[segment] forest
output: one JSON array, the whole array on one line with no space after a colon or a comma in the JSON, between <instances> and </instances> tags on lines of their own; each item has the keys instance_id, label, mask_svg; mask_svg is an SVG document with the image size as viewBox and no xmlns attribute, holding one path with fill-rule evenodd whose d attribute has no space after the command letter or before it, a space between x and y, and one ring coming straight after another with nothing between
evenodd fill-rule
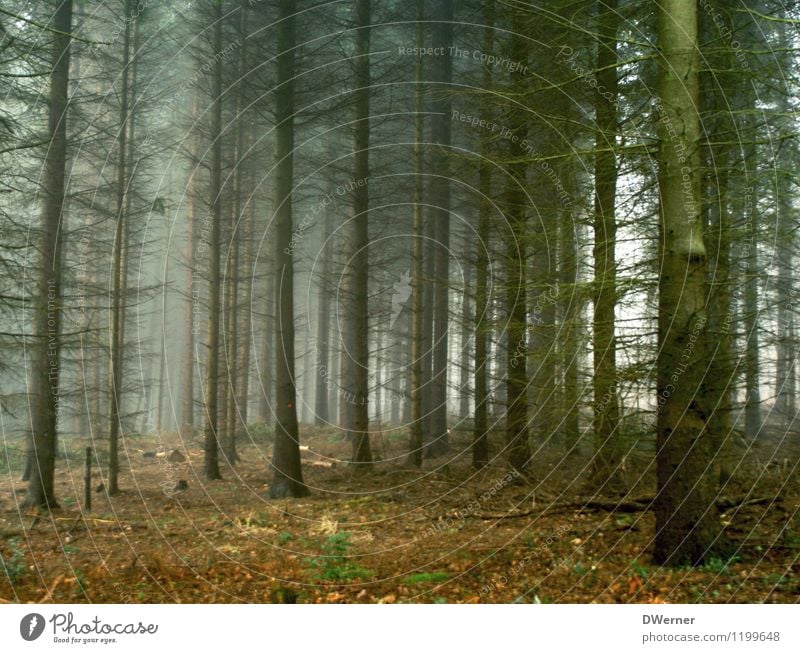
<instances>
[{"instance_id":1,"label":"forest","mask_svg":"<svg viewBox=\"0 0 800 653\"><path fill-rule=\"evenodd\" d=\"M798 271L798 63L800 2L786 0L2 0L0 27L0 603L791 603L800 596L800 468Z\"/></svg>"}]
</instances>

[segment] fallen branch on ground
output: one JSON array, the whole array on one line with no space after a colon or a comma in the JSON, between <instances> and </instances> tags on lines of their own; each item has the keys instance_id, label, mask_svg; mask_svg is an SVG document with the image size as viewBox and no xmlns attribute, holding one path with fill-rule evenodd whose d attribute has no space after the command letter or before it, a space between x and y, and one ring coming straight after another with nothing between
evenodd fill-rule
<instances>
[{"instance_id":1,"label":"fallen branch on ground","mask_svg":"<svg viewBox=\"0 0 800 653\"><path fill-rule=\"evenodd\" d=\"M494 520L523 518L536 514L542 515L553 511L574 509L578 511L605 511L621 513L633 513L651 510L654 505L654 497L643 497L627 501L601 500L590 500L557 504L544 509L534 509L517 512L478 514L464 515L465 518L488 520ZM779 502L781 498L771 497L761 497L749 499L741 498L736 499L730 498L720 498L716 503L718 510L723 511L746 506L768 504L772 502Z\"/></svg>"}]
</instances>

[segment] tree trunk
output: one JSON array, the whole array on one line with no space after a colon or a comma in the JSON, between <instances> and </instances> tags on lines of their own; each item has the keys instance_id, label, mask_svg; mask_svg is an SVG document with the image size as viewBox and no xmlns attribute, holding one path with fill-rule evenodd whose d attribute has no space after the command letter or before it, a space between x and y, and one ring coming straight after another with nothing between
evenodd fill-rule
<instances>
[{"instance_id":1,"label":"tree trunk","mask_svg":"<svg viewBox=\"0 0 800 653\"><path fill-rule=\"evenodd\" d=\"M731 144L727 143L726 135L734 132L735 126L729 101L730 94L737 94L736 80L733 75L733 50L727 45L720 47L719 33L711 14L703 11L700 15L700 27L703 46L707 49L708 70L701 75L700 79L704 118L706 183L704 190L704 207L705 239L709 262L708 279L709 309L708 332L712 348L707 376L709 401L712 412L709 419L708 426L714 452L714 465L720 486L725 484L730 476L727 454L728 444L732 430L732 403L735 375L732 354L732 338L730 328L733 322L731 299L731 230L729 186L729 168L731 164ZM723 10L722 3L717 1L714 5L730 30L729 16Z\"/></svg>"},{"instance_id":2,"label":"tree trunk","mask_svg":"<svg viewBox=\"0 0 800 653\"><path fill-rule=\"evenodd\" d=\"M471 335L471 311L470 292L472 267L466 262L464 266L464 286L462 295L461 318L460 359L460 369L459 392L460 399L459 410L459 421L468 419L470 411L470 358L468 345Z\"/></svg>"},{"instance_id":3,"label":"tree trunk","mask_svg":"<svg viewBox=\"0 0 800 653\"><path fill-rule=\"evenodd\" d=\"M240 22L239 29L242 36L242 46L238 49L236 87L236 100L234 120L234 148L233 157L232 204L229 247L227 254L225 312L225 358L226 362L225 423L223 449L227 463L234 466L239 460L236 445L236 439L239 421L238 409L240 375L239 370L239 352L241 348L239 337L240 326L239 321L239 284L241 261L241 245L242 235L245 230L242 214L242 189L244 145L244 98L243 79L246 66L247 24L247 8L243 4L240 9Z\"/></svg>"},{"instance_id":4,"label":"tree trunk","mask_svg":"<svg viewBox=\"0 0 800 653\"><path fill-rule=\"evenodd\" d=\"M346 394L350 402L351 420L349 426L353 449L352 459L358 471L368 467L372 461L369 434L369 413L368 406L369 386L368 259L369 180L370 170L369 156L370 138L370 64L369 53L371 29L371 0L355 0L357 22L356 39L355 102L356 106L354 145L354 179L356 186L353 191L353 215L348 232L349 253L346 272L349 283L350 310L346 318L348 322L346 331L349 335L347 363L349 383Z\"/></svg>"},{"instance_id":5,"label":"tree trunk","mask_svg":"<svg viewBox=\"0 0 800 653\"><path fill-rule=\"evenodd\" d=\"M265 311L261 341L261 347L259 357L260 377L259 392L259 420L266 425L272 425L274 420L273 390L274 386L274 362L272 354L275 341L275 321L276 313L275 290L275 276L273 272L266 276L264 303Z\"/></svg>"},{"instance_id":6,"label":"tree trunk","mask_svg":"<svg viewBox=\"0 0 800 653\"><path fill-rule=\"evenodd\" d=\"M127 166L128 160L127 143L128 127L131 21L127 19L132 13L132 0L126 0L124 10L126 19L124 28L119 121L117 164L116 217L112 261L111 315L109 373L109 458L108 493L113 495L119 492L118 481L119 464L118 455L118 444L121 427L120 403L124 353L124 343L122 329L124 318L123 291L123 270L125 255L126 216L125 212L128 187L128 175Z\"/></svg>"},{"instance_id":7,"label":"tree trunk","mask_svg":"<svg viewBox=\"0 0 800 653\"><path fill-rule=\"evenodd\" d=\"M474 327L474 416L472 450L472 466L476 469L482 469L488 462L488 430L487 409L490 398L487 389L487 381L489 362L487 355L487 340L492 320L488 292L488 272L492 186L492 170L490 162L489 141L484 137L480 139L479 178L478 235L475 252L475 273L476 277ZM495 7L494 3L486 3L485 8L483 35L483 52L494 52L494 37ZM482 87L489 90L492 86L492 68L485 63L482 76ZM489 108L489 99L483 98L481 108L481 115L488 118Z\"/></svg>"},{"instance_id":8,"label":"tree trunk","mask_svg":"<svg viewBox=\"0 0 800 653\"><path fill-rule=\"evenodd\" d=\"M598 23L600 41L598 45L597 66L598 87L601 83L609 95L597 93L595 102L598 129L595 158L594 247L593 380L593 426L595 445L594 482L612 491L625 488L620 467L624 449L619 428L619 397L617 383L615 310L617 297L616 278L616 220L617 164L616 160L618 77L617 32L619 28L618 0L601 0L598 4Z\"/></svg>"},{"instance_id":9,"label":"tree trunk","mask_svg":"<svg viewBox=\"0 0 800 653\"><path fill-rule=\"evenodd\" d=\"M655 504L656 527L653 556L656 563L673 565L698 564L719 550L720 522L714 503L715 491L708 464L713 452L707 426L708 414L705 375L708 353L705 284L707 261L702 235L700 185L702 170L699 153L700 123L697 110L699 99L697 29L697 6L694 0L663 0L659 9L660 100L657 106L659 137L660 244L661 266L659 281L657 383L657 496Z\"/></svg>"},{"instance_id":10,"label":"tree trunk","mask_svg":"<svg viewBox=\"0 0 800 653\"><path fill-rule=\"evenodd\" d=\"M328 208L325 218L325 228L323 238L323 248L320 281L317 293L317 334L315 351L317 358L315 368L316 391L315 396L315 425L324 426L330 423L328 388L330 381L330 303L331 291L328 285L332 274L332 259L333 245L331 238L333 223L333 212Z\"/></svg>"},{"instance_id":11,"label":"tree trunk","mask_svg":"<svg viewBox=\"0 0 800 653\"><path fill-rule=\"evenodd\" d=\"M198 185L199 136L195 130L199 113L199 97L197 91L193 97L191 113L193 132L189 137L189 146L190 168L186 215L187 219L187 246L185 252L186 266L186 280L188 295L185 307L183 343L182 398L182 440L187 441L193 434L195 425L194 406L194 383L195 363L198 363L195 350L195 332L198 325L195 320L195 307L200 305L200 286L195 279L195 250L198 240L197 218L196 214Z\"/></svg>"},{"instance_id":12,"label":"tree trunk","mask_svg":"<svg viewBox=\"0 0 800 653\"><path fill-rule=\"evenodd\" d=\"M797 215L793 205L794 196L793 185L796 174L795 166L798 158L798 151L794 138L794 124L784 119L780 127L781 134L785 139L781 139L777 156L773 163L776 179L775 191L777 208L776 231L776 265L777 269L776 292L776 374L775 378L776 394L775 406L787 427L794 422L796 410L795 381L797 372L795 364L797 348L793 332L794 300L795 296L793 267L796 241L795 234ZM787 24L781 21L777 25L779 37L778 57L781 64L780 70L785 71L791 68L791 41L787 33ZM782 116L792 116L791 96L792 90L787 83L785 75L777 75L776 82L779 86L778 110Z\"/></svg>"},{"instance_id":13,"label":"tree trunk","mask_svg":"<svg viewBox=\"0 0 800 653\"><path fill-rule=\"evenodd\" d=\"M247 179L247 187L242 196L249 198L244 209L242 225L240 231L240 237L245 243L241 267L246 273L246 281L243 285L243 291L241 301L240 316L238 320L239 330L239 346L237 367L239 378L237 386L238 396L238 420L246 430L249 420L250 377L252 338L252 306L254 275L253 277L255 207L252 191L254 187L252 175L248 173L243 179ZM247 137L248 151L252 148L252 131ZM240 164L249 168L250 164L246 159Z\"/></svg>"},{"instance_id":14,"label":"tree trunk","mask_svg":"<svg viewBox=\"0 0 800 653\"><path fill-rule=\"evenodd\" d=\"M210 179L211 225L208 247L209 258L208 335L208 358L206 368L204 455L204 472L207 479L211 480L220 479L219 462L218 424L219 416L219 382L221 290L220 264L222 207L221 195L222 83L222 59L219 55L222 48L222 10L220 2L214 5L213 38L213 48L215 60L212 85L211 132L211 162Z\"/></svg>"},{"instance_id":15,"label":"tree trunk","mask_svg":"<svg viewBox=\"0 0 800 653\"><path fill-rule=\"evenodd\" d=\"M291 245L293 225L292 207L295 97L294 89L296 32L295 24L296 0L279 0L276 89L274 94L276 127L274 139L275 157L275 266L276 280L275 379L276 385L275 412L276 418L274 447L272 464L274 473L269 492L270 498L299 497L308 495L309 491L303 481L299 445L299 431L297 422L295 377L294 275Z\"/></svg>"},{"instance_id":16,"label":"tree trunk","mask_svg":"<svg viewBox=\"0 0 800 653\"><path fill-rule=\"evenodd\" d=\"M448 406L449 300L450 176L451 112L452 56L439 56L433 58L431 69L432 92L431 113L431 139L436 145L433 150L432 160L434 173L430 183L431 216L435 226L435 250L433 352L432 360L430 432L425 454L434 456L445 454L449 450L448 431ZM434 5L437 9L434 18L432 39L434 48L441 48L446 53L453 43L454 0L441 0Z\"/></svg>"},{"instance_id":17,"label":"tree trunk","mask_svg":"<svg viewBox=\"0 0 800 653\"><path fill-rule=\"evenodd\" d=\"M574 207L570 204L562 208L558 240L560 265L559 294L562 323L558 331L562 338L560 355L562 379L561 414L562 433L564 438L565 452L576 452L579 444L579 403L580 397L578 380L581 358L578 344L579 340L579 319L583 302L578 290L578 222ZM565 187L574 192L572 187L573 171L568 169L569 163L562 167Z\"/></svg>"},{"instance_id":18,"label":"tree trunk","mask_svg":"<svg viewBox=\"0 0 800 653\"><path fill-rule=\"evenodd\" d=\"M72 26L72 0L64 0L54 11L53 26L57 33L53 35L53 51L48 120L49 145L45 154L44 203L42 214L41 273L36 309L37 365L35 369L37 394L33 399L37 408L32 417L32 467L24 507L47 509L58 508L54 492L55 460L59 422L62 283L62 246L64 229L62 223L65 187L70 46Z\"/></svg>"},{"instance_id":19,"label":"tree trunk","mask_svg":"<svg viewBox=\"0 0 800 653\"><path fill-rule=\"evenodd\" d=\"M424 252L423 189L423 160L422 143L424 135L422 85L423 77L423 68L422 57L417 57L415 67L415 106L414 121L415 129L414 152L414 166L415 178L412 223L412 275L411 340L410 418L408 464L417 467L422 466L423 440L423 412L424 354L423 349L425 342L423 330L424 320L424 294L425 290L424 269ZM424 0L416 0L416 46L422 47L424 40Z\"/></svg>"},{"instance_id":20,"label":"tree trunk","mask_svg":"<svg viewBox=\"0 0 800 653\"><path fill-rule=\"evenodd\" d=\"M510 110L508 120L512 133L505 193L505 212L507 219L505 277L506 291L505 296L507 321L506 418L506 450L509 463L515 471L524 472L529 462L527 393L528 389L527 364L527 335L526 268L527 262L528 224L526 212L527 196L527 170L526 153L521 143L526 142L528 132L525 115L516 107ZM516 11L512 17L511 51L515 60L523 65L527 58L527 48L521 35L523 30ZM518 89L526 83L525 75L518 71L512 74L512 81Z\"/></svg>"}]
</instances>

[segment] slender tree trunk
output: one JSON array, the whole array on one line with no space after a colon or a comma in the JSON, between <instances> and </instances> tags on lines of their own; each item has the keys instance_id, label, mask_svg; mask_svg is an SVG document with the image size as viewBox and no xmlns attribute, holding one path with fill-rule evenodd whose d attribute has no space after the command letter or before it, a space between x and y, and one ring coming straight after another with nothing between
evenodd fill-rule
<instances>
[{"instance_id":1,"label":"slender tree trunk","mask_svg":"<svg viewBox=\"0 0 800 653\"><path fill-rule=\"evenodd\" d=\"M700 140L697 26L697 6L694 0L663 0L659 8L660 100L657 110L660 142L659 163L660 217L659 334L657 366L657 495L655 505L656 528L653 553L656 563L673 565L698 564L719 549L720 523L714 503L715 491L708 464L713 452L707 426L708 414L705 375L708 354L705 279L707 260L702 236L700 184L702 172L699 150Z\"/></svg>"},{"instance_id":2,"label":"slender tree trunk","mask_svg":"<svg viewBox=\"0 0 800 653\"><path fill-rule=\"evenodd\" d=\"M562 430L566 452L576 451L579 443L579 391L578 376L581 359L578 344L579 327L578 322L581 311L582 300L577 291L578 273L578 224L572 205L567 205L561 212L559 235L560 261L559 297L562 310L562 323L559 330L562 337L562 345L560 354L562 377ZM572 183L565 180L572 179L573 173L564 166L564 184L572 190Z\"/></svg>"},{"instance_id":3,"label":"slender tree trunk","mask_svg":"<svg viewBox=\"0 0 800 653\"><path fill-rule=\"evenodd\" d=\"M217 2L214 6L213 37L213 48L215 60L212 84L210 197L211 203L211 226L208 246L209 258L208 337L208 358L206 368L204 454L204 472L207 479L211 480L220 479L219 462L218 424L219 418L219 386L221 291L221 279L220 268L222 211L221 182L222 94L222 59L219 55L222 48L222 4Z\"/></svg>"},{"instance_id":4,"label":"slender tree trunk","mask_svg":"<svg viewBox=\"0 0 800 653\"><path fill-rule=\"evenodd\" d=\"M260 421L267 425L272 425L274 420L273 392L274 384L274 360L272 354L275 341L275 319L276 315L275 288L275 277L272 273L267 275L264 300L265 314L261 339L261 347L259 357L259 363L261 375L259 407L259 413Z\"/></svg>"},{"instance_id":5,"label":"slender tree trunk","mask_svg":"<svg viewBox=\"0 0 800 653\"><path fill-rule=\"evenodd\" d=\"M240 311L239 296L239 283L241 263L241 240L246 231L242 211L242 182L244 171L244 96L243 79L246 68L247 36L247 7L243 4L240 9L240 21L239 30L242 37L242 46L238 48L236 90L236 100L234 122L234 140L232 194L233 198L231 215L230 240L227 255L226 294L225 302L226 324L225 335L226 357L225 429L223 445L225 457L230 466L239 462L236 443L239 420L239 404L240 376L239 365L241 348L239 315Z\"/></svg>"},{"instance_id":6,"label":"slender tree trunk","mask_svg":"<svg viewBox=\"0 0 800 653\"><path fill-rule=\"evenodd\" d=\"M240 231L244 246L241 268L247 275L243 288L240 315L238 320L239 338L239 346L237 368L239 377L237 387L238 420L245 429L249 422L250 370L251 366L252 330L252 321L253 277L251 273L254 257L254 227L255 209L252 194L253 185L252 180L252 175L247 174L247 189L242 195L249 198L244 209L243 222ZM248 134L248 151L252 145L252 134ZM244 165L250 162L242 161Z\"/></svg>"},{"instance_id":7,"label":"slender tree trunk","mask_svg":"<svg viewBox=\"0 0 800 653\"><path fill-rule=\"evenodd\" d=\"M526 277L528 230L526 210L527 163L522 143L526 141L528 132L525 116L519 108L510 110L508 119L512 135L505 194L505 213L508 220L505 269L507 330L506 411L506 449L509 463L517 472L524 472L529 462L527 393L528 387L527 364L527 324ZM524 64L527 58L527 48L521 35L523 31L516 11L512 17L511 51L515 60ZM512 75L513 82L520 87L527 82L523 74L517 72Z\"/></svg>"},{"instance_id":8,"label":"slender tree trunk","mask_svg":"<svg viewBox=\"0 0 800 653\"><path fill-rule=\"evenodd\" d=\"M371 26L371 0L355 0L358 25L357 35L356 86L356 118L354 148L354 177L357 185L353 192L352 255L349 263L352 269L352 332L351 365L353 411L352 430L353 462L359 465L356 469L363 469L372 462L369 434L369 413L368 409L369 375L368 272L369 268L368 251L369 186L366 182L370 174L369 154L370 138L370 62L369 55Z\"/></svg>"},{"instance_id":9,"label":"slender tree trunk","mask_svg":"<svg viewBox=\"0 0 800 653\"><path fill-rule=\"evenodd\" d=\"M751 440L757 437L761 429L760 357L759 312L759 266L758 241L754 221L755 216L752 207L744 207L745 217L745 230L746 262L744 300L745 354L745 436ZM745 188L741 192L747 192Z\"/></svg>"},{"instance_id":10,"label":"slender tree trunk","mask_svg":"<svg viewBox=\"0 0 800 653\"><path fill-rule=\"evenodd\" d=\"M447 401L449 337L450 182L451 107L452 57L447 56L433 57L431 69L432 92L431 113L431 140L438 145L433 150L434 175L430 183L430 197L433 207L432 216L435 226L434 327L431 391L431 426L430 439L425 449L428 455L440 455L448 452L448 405ZM453 43L454 0L439 0L435 5L436 9L433 26L432 45L447 52Z\"/></svg>"},{"instance_id":11,"label":"slender tree trunk","mask_svg":"<svg viewBox=\"0 0 800 653\"><path fill-rule=\"evenodd\" d=\"M777 325L775 393L776 397L776 408L787 426L792 424L796 416L796 400L795 389L797 348L793 332L794 299L795 295L793 266L795 259L797 213L793 207L794 197L793 185L796 175L795 167L798 157L798 149L793 137L795 128L793 123L781 125L785 140L781 140L774 166L776 173L776 199L777 209L776 240L777 294L776 317ZM784 22L779 22L777 28L779 36L781 71L790 70L792 63L790 53L792 45ZM782 116L792 116L791 90L784 75L779 75L777 81L779 86L778 109Z\"/></svg>"},{"instance_id":12,"label":"slender tree trunk","mask_svg":"<svg viewBox=\"0 0 800 653\"><path fill-rule=\"evenodd\" d=\"M44 200L42 215L41 274L36 311L36 336L40 339L36 347L36 379L37 395L33 401L37 409L31 417L32 427L32 463L27 495L23 506L48 510L58 507L54 492L55 459L59 421L62 279L63 210L65 195L65 182L70 48L72 25L72 1L66 0L58 5L53 15L53 26L57 33L53 35L53 53L50 83L48 126L49 144L45 155Z\"/></svg>"},{"instance_id":13,"label":"slender tree trunk","mask_svg":"<svg viewBox=\"0 0 800 653\"><path fill-rule=\"evenodd\" d=\"M317 356L315 378L316 387L315 400L315 422L317 426L324 426L330 423L328 387L330 380L330 309L331 305L330 301L331 293L328 285L332 274L332 259L333 245L331 241L333 222L333 212L329 209L325 214L324 248L321 265L320 282L317 293L317 334L315 352Z\"/></svg>"},{"instance_id":14,"label":"slender tree trunk","mask_svg":"<svg viewBox=\"0 0 800 653\"><path fill-rule=\"evenodd\" d=\"M479 178L478 235L475 252L475 272L476 278L474 332L474 426L472 448L472 464L475 469L482 469L488 463L488 429L487 410L489 399L487 388L487 380L489 361L487 354L487 341L492 322L488 291L488 273L492 180L492 170L489 161L489 141L484 137L480 140ZM483 35L483 52L494 52L494 37L495 7L494 3L487 3L485 9ZM487 89L492 87L492 68L487 64L483 69L482 88ZM489 113L488 100L484 97L481 108L482 117Z\"/></svg>"},{"instance_id":15,"label":"slender tree trunk","mask_svg":"<svg viewBox=\"0 0 800 653\"><path fill-rule=\"evenodd\" d=\"M711 13L703 12L700 16L700 29L703 42L708 49L709 70L700 75L702 109L704 114L705 155L704 221L706 228L705 239L709 262L708 279L709 342L712 348L707 376L710 411L708 426L714 452L714 465L721 486L730 478L727 451L732 428L732 402L735 377L732 350L731 326L733 322L731 299L731 232L729 182L729 174L731 147L725 136L735 130L728 95L737 91L733 75L733 50L727 45L720 47L719 32ZM730 30L730 21L720 1L713 4Z\"/></svg>"},{"instance_id":16,"label":"slender tree trunk","mask_svg":"<svg viewBox=\"0 0 800 653\"><path fill-rule=\"evenodd\" d=\"M424 136L422 85L423 77L423 68L422 57L417 57L415 68L415 117L414 166L415 178L412 223L412 276L411 345L410 411L409 444L408 464L417 467L422 466L423 440L423 415L424 353L425 340L423 331L424 321L424 294L425 290L424 269L424 262L423 185L423 160L422 143ZM416 0L416 45L421 48L424 41L424 0Z\"/></svg>"},{"instance_id":17,"label":"slender tree trunk","mask_svg":"<svg viewBox=\"0 0 800 653\"><path fill-rule=\"evenodd\" d=\"M471 335L471 306L470 295L472 279L471 277L472 267L466 262L464 268L464 285L462 297L461 331L460 348L459 417L461 421L468 419L470 411L470 358L468 345Z\"/></svg>"},{"instance_id":18,"label":"slender tree trunk","mask_svg":"<svg viewBox=\"0 0 800 653\"><path fill-rule=\"evenodd\" d=\"M124 9L125 17L121 79L120 108L120 123L118 137L116 207L116 222L113 247L112 265L111 316L109 375L109 460L108 493L112 495L119 493L118 476L119 471L118 444L121 427L121 389L124 354L123 324L124 320L123 283L123 271L125 255L126 226L127 218L125 210L128 190L128 157L127 144L128 128L131 31L132 0L126 0Z\"/></svg>"},{"instance_id":19,"label":"slender tree trunk","mask_svg":"<svg viewBox=\"0 0 800 653\"><path fill-rule=\"evenodd\" d=\"M621 467L624 448L619 429L619 397L617 385L616 346L616 221L617 163L616 159L618 79L617 33L619 28L618 0L601 0L598 4L598 22L600 41L598 45L597 66L598 85L602 84L608 95L597 93L595 101L598 131L595 157L594 250L593 379L593 427L595 443L595 460L593 474L595 483L612 491L624 488Z\"/></svg>"},{"instance_id":20,"label":"slender tree trunk","mask_svg":"<svg viewBox=\"0 0 800 653\"><path fill-rule=\"evenodd\" d=\"M292 208L295 96L294 90L296 31L295 23L296 0L279 0L277 51L277 81L274 95L276 124L275 133L275 253L276 292L275 367L276 394L275 403L275 439L272 464L274 473L269 493L271 498L296 497L306 496L310 493L303 481L299 445L299 432L297 420L295 374L294 275L291 245L293 225Z\"/></svg>"}]
</instances>

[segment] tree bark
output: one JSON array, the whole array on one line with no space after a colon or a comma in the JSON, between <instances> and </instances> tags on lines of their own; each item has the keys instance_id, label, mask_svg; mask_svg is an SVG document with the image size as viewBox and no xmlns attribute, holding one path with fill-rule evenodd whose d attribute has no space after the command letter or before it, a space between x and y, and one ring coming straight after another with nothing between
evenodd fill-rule
<instances>
[{"instance_id":1,"label":"tree bark","mask_svg":"<svg viewBox=\"0 0 800 653\"><path fill-rule=\"evenodd\" d=\"M62 248L64 228L62 222L65 197L65 187L70 49L72 22L72 0L66 0L58 4L53 16L53 26L57 33L53 35L52 67L50 77L48 124L49 144L46 151L44 166L44 201L42 216L41 268L35 318L37 343L35 367L37 395L33 399L36 409L32 416L32 462L27 494L23 506L48 510L58 507L54 492L55 460L59 422L61 331L62 312Z\"/></svg>"},{"instance_id":2,"label":"tree bark","mask_svg":"<svg viewBox=\"0 0 800 653\"><path fill-rule=\"evenodd\" d=\"M218 430L219 412L219 381L221 294L221 278L220 269L222 206L221 190L222 86L222 58L219 54L222 48L222 12L221 3L214 3L213 48L215 59L212 85L210 199L211 205L211 226L208 247L209 259L208 334L208 357L206 369L204 453L204 472L207 479L212 480L220 479Z\"/></svg>"},{"instance_id":3,"label":"tree bark","mask_svg":"<svg viewBox=\"0 0 800 653\"><path fill-rule=\"evenodd\" d=\"M595 167L594 230L594 254L593 375L593 427L595 444L594 483L614 491L624 489L624 484L620 467L624 449L619 428L619 397L617 385L616 344L616 219L617 165L616 159L618 79L617 33L619 28L618 0L601 0L598 4L598 18L599 38L597 61L598 87L601 83L609 95L597 93L595 103L598 133L596 139Z\"/></svg>"},{"instance_id":4,"label":"tree bark","mask_svg":"<svg viewBox=\"0 0 800 653\"><path fill-rule=\"evenodd\" d=\"M309 491L303 481L299 445L299 432L297 420L295 372L294 283L293 260L291 246L293 225L292 208L295 96L294 91L296 31L295 20L296 0L279 0L277 51L277 75L275 95L275 189L274 196L276 288L275 371L276 392L275 403L275 438L272 464L274 473L269 492L270 498L299 497L308 495Z\"/></svg>"},{"instance_id":5,"label":"tree bark","mask_svg":"<svg viewBox=\"0 0 800 653\"><path fill-rule=\"evenodd\" d=\"M317 293L317 334L315 352L317 357L315 379L316 383L315 404L315 422L317 426L324 426L330 424L328 388L330 381L330 302L331 292L328 284L332 274L332 259L333 245L331 238L333 223L333 215L331 210L326 210L325 225L320 281Z\"/></svg>"},{"instance_id":6,"label":"tree bark","mask_svg":"<svg viewBox=\"0 0 800 653\"><path fill-rule=\"evenodd\" d=\"M702 238L700 187L702 170L699 153L700 134L697 29L697 6L694 0L665 0L660 4L658 30L660 54L659 101L657 106L659 137L660 244L661 266L659 281L657 382L657 470L656 527L653 556L656 563L674 565L699 564L720 549L720 522L714 506L715 488L709 473L709 461L713 453L707 425L708 415L705 374L708 353L705 275L707 266L706 250Z\"/></svg>"},{"instance_id":7,"label":"tree bark","mask_svg":"<svg viewBox=\"0 0 800 653\"><path fill-rule=\"evenodd\" d=\"M424 322L424 295L425 291L424 268L424 257L423 184L423 160L422 143L424 135L422 85L423 77L423 68L422 57L417 57L415 67L415 107L414 120L415 130L414 153L414 200L412 220L412 279L410 404L411 418L409 428L409 445L408 464L417 467L421 467L422 461L424 429L423 424L424 416L423 412L424 354L423 349L425 342L423 330ZM421 48L424 41L424 0L416 0L416 45Z\"/></svg>"},{"instance_id":8,"label":"tree bark","mask_svg":"<svg viewBox=\"0 0 800 653\"><path fill-rule=\"evenodd\" d=\"M431 216L435 226L435 265L433 298L434 306L433 326L430 431L425 454L435 456L445 454L449 449L448 426L448 400L449 306L450 172L451 112L452 56L433 57L431 69L432 94L431 109L431 139L436 145L433 150L432 160L434 173L430 183ZM453 43L454 0L441 0L435 4L436 10L433 23L432 46L446 53Z\"/></svg>"},{"instance_id":9,"label":"tree bark","mask_svg":"<svg viewBox=\"0 0 800 653\"><path fill-rule=\"evenodd\" d=\"M365 470L372 462L369 433L369 412L368 407L369 383L368 258L369 179L370 171L369 155L370 139L370 68L369 57L371 22L371 0L356 0L357 29L356 34L356 86L355 97L356 111L354 145L354 179L356 186L353 191L353 215L349 230L349 272L351 309L348 315L350 340L348 344L349 354L347 358L350 383L347 393L348 400L352 402L350 432L353 449L352 458L357 470Z\"/></svg>"},{"instance_id":10,"label":"tree bark","mask_svg":"<svg viewBox=\"0 0 800 653\"><path fill-rule=\"evenodd\" d=\"M489 141L484 137L480 139L479 178L478 235L475 252L475 272L476 278L474 328L474 416L472 449L472 466L476 469L482 469L488 462L488 430L487 409L490 398L487 389L487 380L489 364L487 353L487 340L492 321L488 291L488 272L492 184L492 170L490 160ZM485 7L483 37L483 52L494 52L494 37L495 7L494 3L487 3ZM482 77L482 88L487 89L492 88L492 71L490 65L484 65ZM481 107L481 114L488 117L489 109L489 101L484 97Z\"/></svg>"}]
</instances>

